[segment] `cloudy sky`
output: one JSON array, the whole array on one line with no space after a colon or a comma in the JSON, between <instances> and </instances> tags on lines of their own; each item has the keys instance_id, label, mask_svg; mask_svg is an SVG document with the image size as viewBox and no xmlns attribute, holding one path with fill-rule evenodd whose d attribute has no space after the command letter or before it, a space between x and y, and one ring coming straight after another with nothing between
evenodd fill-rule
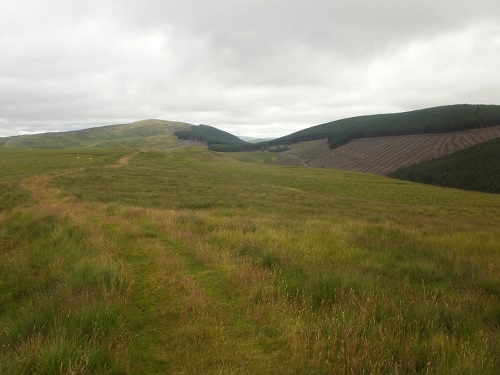
<instances>
[{"instance_id":1,"label":"cloudy sky","mask_svg":"<svg viewBox=\"0 0 500 375\"><path fill-rule=\"evenodd\" d=\"M64 131L151 118L209 124L238 135L257 136L278 136L331 120L359 115L403 111L455 103L500 104L500 1L492 0L147 0L0 0L0 136L52 131Z\"/></svg>"}]
</instances>

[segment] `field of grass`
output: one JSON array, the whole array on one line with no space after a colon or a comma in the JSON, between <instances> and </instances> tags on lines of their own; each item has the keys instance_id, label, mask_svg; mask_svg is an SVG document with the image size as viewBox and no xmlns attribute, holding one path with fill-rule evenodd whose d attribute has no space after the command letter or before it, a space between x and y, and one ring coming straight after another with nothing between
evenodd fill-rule
<instances>
[{"instance_id":1,"label":"field of grass","mask_svg":"<svg viewBox=\"0 0 500 375\"><path fill-rule=\"evenodd\" d=\"M81 159L61 157L66 151L37 154L37 160L60 160L56 171L24 162L15 149L2 150L2 164L10 166L0 176L3 191L0 220L0 373L223 374L388 374L495 374L500 364L500 196L428 186L378 176L334 170L272 166L268 154L221 154L199 148L130 152L131 159L124 159L124 151L103 151L102 163L81 165Z\"/></svg>"}]
</instances>

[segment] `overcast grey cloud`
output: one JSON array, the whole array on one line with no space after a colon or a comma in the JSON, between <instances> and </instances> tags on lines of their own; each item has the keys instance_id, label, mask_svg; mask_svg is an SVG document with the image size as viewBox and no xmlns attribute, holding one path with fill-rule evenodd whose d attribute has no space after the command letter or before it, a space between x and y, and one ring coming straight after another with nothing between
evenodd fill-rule
<instances>
[{"instance_id":1,"label":"overcast grey cloud","mask_svg":"<svg viewBox=\"0 0 500 375\"><path fill-rule=\"evenodd\" d=\"M500 104L500 2L496 0L385 1L267 0L242 1L238 0L98 0L2 0L0 6L0 136L49 131L63 131L151 118L209 124L239 135L278 136L327 121L358 115L402 111L455 103Z\"/></svg>"}]
</instances>

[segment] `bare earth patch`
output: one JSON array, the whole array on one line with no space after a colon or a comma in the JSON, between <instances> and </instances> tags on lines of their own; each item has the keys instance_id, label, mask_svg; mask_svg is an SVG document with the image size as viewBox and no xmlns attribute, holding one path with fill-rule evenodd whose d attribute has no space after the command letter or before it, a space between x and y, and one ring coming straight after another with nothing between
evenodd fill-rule
<instances>
[{"instance_id":1,"label":"bare earth patch","mask_svg":"<svg viewBox=\"0 0 500 375\"><path fill-rule=\"evenodd\" d=\"M174 145L170 145L159 147L159 149L163 150L175 148L188 147L202 147L207 148L207 146L205 143L197 141L178 139L176 139L176 143Z\"/></svg>"},{"instance_id":2,"label":"bare earth patch","mask_svg":"<svg viewBox=\"0 0 500 375\"><path fill-rule=\"evenodd\" d=\"M377 137L357 139L341 147L334 149L330 149L326 139L298 143L290 146L290 151L277 155L276 163L282 165L319 167L340 169L386 175L400 168L413 164L447 155L486 141L500 137L500 126L491 127L460 132L450 133L402 136Z\"/></svg>"}]
</instances>

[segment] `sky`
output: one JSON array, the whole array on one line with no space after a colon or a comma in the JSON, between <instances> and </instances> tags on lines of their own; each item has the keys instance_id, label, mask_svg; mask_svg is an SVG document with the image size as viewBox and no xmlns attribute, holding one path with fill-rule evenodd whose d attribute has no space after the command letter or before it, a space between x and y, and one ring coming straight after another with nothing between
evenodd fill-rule
<instances>
[{"instance_id":1,"label":"sky","mask_svg":"<svg viewBox=\"0 0 500 375\"><path fill-rule=\"evenodd\" d=\"M500 0L490 0L206 0L0 0L0 136L72 130L153 118L214 126L240 136L277 137L321 123L359 115L399 112L450 104L500 104Z\"/></svg>"}]
</instances>

